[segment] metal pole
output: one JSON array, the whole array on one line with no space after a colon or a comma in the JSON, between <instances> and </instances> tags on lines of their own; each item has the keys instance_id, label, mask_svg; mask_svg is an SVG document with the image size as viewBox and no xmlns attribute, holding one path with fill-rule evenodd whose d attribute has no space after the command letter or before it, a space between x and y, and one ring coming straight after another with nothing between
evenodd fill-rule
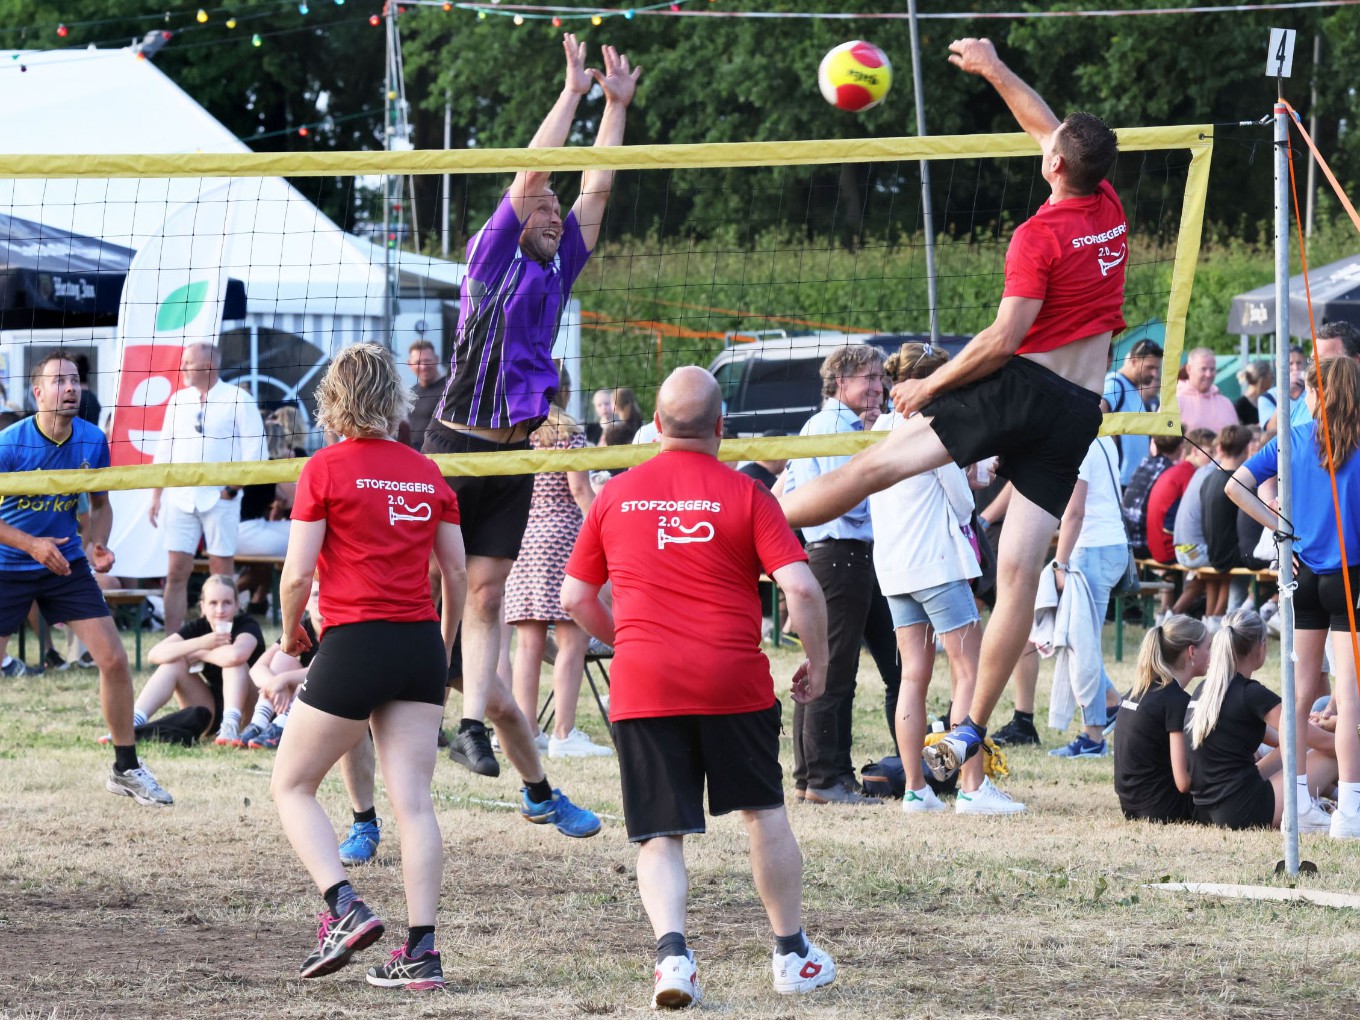
<instances>
[{"instance_id":1,"label":"metal pole","mask_svg":"<svg viewBox=\"0 0 1360 1020\"><path fill-rule=\"evenodd\" d=\"M1289 304L1289 218L1288 115L1283 103L1274 105L1275 187L1276 356L1278 389L1278 465L1280 511L1284 518L1292 519L1292 473L1290 465ZM1281 822L1287 872L1291 875L1299 874L1298 827L1296 773L1296 716L1293 641L1294 627L1292 541L1287 540L1279 545L1279 571L1281 634L1281 682L1282 714L1280 730L1284 801Z\"/></svg>"},{"instance_id":2,"label":"metal pole","mask_svg":"<svg viewBox=\"0 0 1360 1020\"><path fill-rule=\"evenodd\" d=\"M929 160L921 159L920 167L929 312L932 343L938 343L940 338L938 293L935 263L935 236L930 181ZM915 0L908 0L908 6L917 136L922 137L926 136L926 125L919 37Z\"/></svg>"},{"instance_id":3,"label":"metal pole","mask_svg":"<svg viewBox=\"0 0 1360 1020\"><path fill-rule=\"evenodd\" d=\"M1321 53L1321 34L1314 34L1313 63L1310 91L1310 107L1309 130L1310 136L1315 139L1318 137L1318 91L1317 86ZM1310 239L1313 233L1315 206L1316 175L1317 165L1316 160L1310 159L1308 163L1306 186L1305 227L1305 236Z\"/></svg>"},{"instance_id":4,"label":"metal pole","mask_svg":"<svg viewBox=\"0 0 1360 1020\"><path fill-rule=\"evenodd\" d=\"M392 212L394 177L388 174L384 179L382 246L384 255L384 312L387 335L385 341L386 346L394 349L395 337L395 325L393 311L395 292L393 285L393 261L394 257ZM397 7L396 3L388 3L386 13L386 61L384 93L385 113L384 121L385 135L385 148L391 151L393 144L397 112L397 83L394 71L395 65L395 22Z\"/></svg>"},{"instance_id":5,"label":"metal pole","mask_svg":"<svg viewBox=\"0 0 1360 1020\"><path fill-rule=\"evenodd\" d=\"M451 175L446 172L442 178L442 215L441 238L441 253L443 258L448 259L450 248L450 199ZM451 95L446 91L446 98L444 114L444 147L446 151L451 149Z\"/></svg>"}]
</instances>

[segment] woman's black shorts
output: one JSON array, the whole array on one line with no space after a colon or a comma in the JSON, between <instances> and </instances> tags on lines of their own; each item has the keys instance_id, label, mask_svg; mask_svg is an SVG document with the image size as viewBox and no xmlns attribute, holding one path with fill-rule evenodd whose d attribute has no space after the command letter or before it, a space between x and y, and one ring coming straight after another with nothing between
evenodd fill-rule
<instances>
[{"instance_id":1,"label":"woman's black shorts","mask_svg":"<svg viewBox=\"0 0 1360 1020\"><path fill-rule=\"evenodd\" d=\"M393 701L409 701L443 705L447 670L445 649L438 621L396 622L379 620L332 626L325 630L298 697L303 703L326 713L354 720L366 720L376 708Z\"/></svg>"},{"instance_id":2,"label":"woman's black shorts","mask_svg":"<svg viewBox=\"0 0 1360 1020\"><path fill-rule=\"evenodd\" d=\"M629 840L637 843L655 837L693 834L705 832L703 796L707 780L710 813L716 816L739 810L761 810L779 807L784 803L782 772L778 756L781 706L777 700L769 709L729 715L687 715L620 720L614 724L614 737L619 759L625 819Z\"/></svg>"},{"instance_id":3,"label":"woman's black shorts","mask_svg":"<svg viewBox=\"0 0 1360 1020\"><path fill-rule=\"evenodd\" d=\"M1302 563L1297 561L1297 588L1294 595L1296 628L1300 630L1326 630L1349 633L1350 629L1344 580L1341 572L1318 575ZM1351 566L1349 571L1352 596L1360 599L1360 566ZM1355 614L1360 620L1360 608Z\"/></svg>"},{"instance_id":4,"label":"woman's black shorts","mask_svg":"<svg viewBox=\"0 0 1360 1020\"><path fill-rule=\"evenodd\" d=\"M1260 776L1251 779L1239 792L1212 806L1197 806L1200 818L1210 824L1237 830L1257 828L1271 828L1274 823L1275 794L1272 784Z\"/></svg>"}]
</instances>

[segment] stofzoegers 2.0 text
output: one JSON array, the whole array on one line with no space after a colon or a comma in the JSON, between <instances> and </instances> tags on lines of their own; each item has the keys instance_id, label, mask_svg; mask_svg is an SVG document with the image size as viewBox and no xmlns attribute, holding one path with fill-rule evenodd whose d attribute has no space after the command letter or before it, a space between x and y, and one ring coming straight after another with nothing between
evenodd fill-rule
<instances>
[{"instance_id":1,"label":"stofzoegers 2.0 text","mask_svg":"<svg viewBox=\"0 0 1360 1020\"><path fill-rule=\"evenodd\" d=\"M376 489L388 491L411 492L432 494L437 491L434 485L429 483L385 480L366 478L360 478L356 480L356 489Z\"/></svg>"},{"instance_id":2,"label":"stofzoegers 2.0 text","mask_svg":"<svg viewBox=\"0 0 1360 1020\"><path fill-rule=\"evenodd\" d=\"M1117 226L1099 234L1081 236L1072 238L1071 242L1074 249L1090 245L1102 244L1115 238L1124 235L1127 231L1127 223L1122 223Z\"/></svg>"},{"instance_id":3,"label":"stofzoegers 2.0 text","mask_svg":"<svg viewBox=\"0 0 1360 1020\"><path fill-rule=\"evenodd\" d=\"M633 511L656 512L668 512L699 511L717 513L721 512L721 503L716 501L700 500L634 500L620 502L620 511L625 512Z\"/></svg>"}]
</instances>

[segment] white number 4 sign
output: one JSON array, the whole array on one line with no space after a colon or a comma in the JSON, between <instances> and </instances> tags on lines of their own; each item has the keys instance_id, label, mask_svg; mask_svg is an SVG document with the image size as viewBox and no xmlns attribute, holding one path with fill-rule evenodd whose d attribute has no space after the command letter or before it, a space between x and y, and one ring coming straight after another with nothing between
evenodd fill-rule
<instances>
[{"instance_id":1,"label":"white number 4 sign","mask_svg":"<svg viewBox=\"0 0 1360 1020\"><path fill-rule=\"evenodd\" d=\"M1278 78L1290 77L1291 73L1297 30L1277 28L1271 28L1266 69L1267 76Z\"/></svg>"}]
</instances>

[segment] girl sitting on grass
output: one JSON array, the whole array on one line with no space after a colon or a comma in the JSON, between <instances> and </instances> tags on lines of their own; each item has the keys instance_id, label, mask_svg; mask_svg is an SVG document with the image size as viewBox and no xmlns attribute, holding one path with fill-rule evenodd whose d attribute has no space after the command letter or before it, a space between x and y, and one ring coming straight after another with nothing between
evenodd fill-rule
<instances>
[{"instance_id":1,"label":"girl sitting on grass","mask_svg":"<svg viewBox=\"0 0 1360 1020\"><path fill-rule=\"evenodd\" d=\"M1183 615L1173 615L1146 633L1138 656L1133 687L1119 708L1114 756L1114 785L1126 818L1163 822L1180 822L1194 820L1188 747L1183 730L1190 694L1184 689L1193 678L1203 675L1208 664L1210 640L1204 623Z\"/></svg>"}]
</instances>

